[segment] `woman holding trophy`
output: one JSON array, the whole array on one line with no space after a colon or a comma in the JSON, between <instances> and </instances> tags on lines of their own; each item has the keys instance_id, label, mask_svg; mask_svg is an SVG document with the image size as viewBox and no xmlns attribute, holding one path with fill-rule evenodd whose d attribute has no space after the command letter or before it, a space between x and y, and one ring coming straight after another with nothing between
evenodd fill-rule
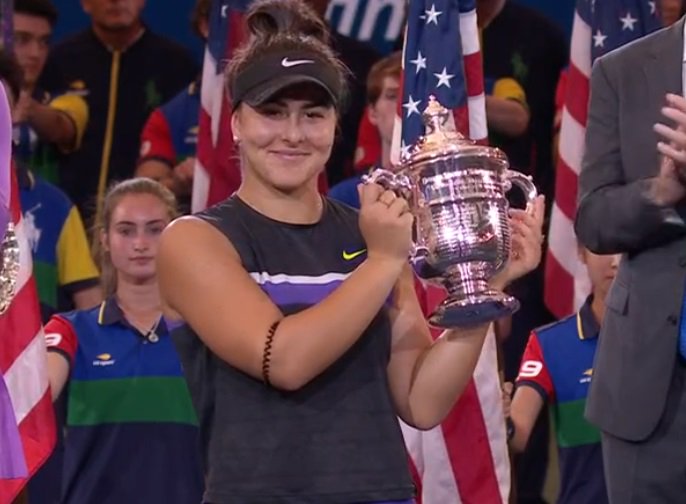
<instances>
[{"instance_id":1,"label":"woman holding trophy","mask_svg":"<svg viewBox=\"0 0 686 504\"><path fill-rule=\"evenodd\" d=\"M165 313L175 328L172 332L201 424L207 473L205 503L410 503L414 493L397 416L419 428L428 429L438 424L451 408L472 374L489 324L447 330L434 344L416 298L408 258L412 245L413 218L407 200L373 183L360 186L361 212L319 196L316 179L326 163L334 141L337 117L345 97L345 71L328 46L328 31L320 19L300 0L267 0L254 3L245 18L251 37L228 64L227 81L233 105L232 129L242 162L243 182L236 194L202 213L175 221L163 234L158 257L159 278ZM490 281L498 289L537 266L541 252L542 200L537 199L532 212L512 212L514 258Z\"/></svg>"}]
</instances>

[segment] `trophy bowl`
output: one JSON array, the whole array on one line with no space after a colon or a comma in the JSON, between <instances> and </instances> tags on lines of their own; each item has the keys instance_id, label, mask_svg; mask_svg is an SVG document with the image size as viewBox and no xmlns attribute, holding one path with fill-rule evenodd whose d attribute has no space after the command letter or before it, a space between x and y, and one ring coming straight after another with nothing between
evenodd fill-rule
<instances>
[{"instance_id":1,"label":"trophy bowl","mask_svg":"<svg viewBox=\"0 0 686 504\"><path fill-rule=\"evenodd\" d=\"M375 170L364 179L364 183L376 183L405 197L415 218L414 247L410 260L417 275L424 280L441 285L447 290L448 296L428 318L431 325L444 328L470 326L495 320L518 310L519 304L515 298L491 287L488 281L505 267L511 252L511 240L506 193L515 185L523 191L529 208L538 194L529 176L509 169L508 159L500 149L478 145L455 130L450 112L431 97L423 116L426 132L413 146L409 154L403 158L397 171Z\"/></svg>"}]
</instances>

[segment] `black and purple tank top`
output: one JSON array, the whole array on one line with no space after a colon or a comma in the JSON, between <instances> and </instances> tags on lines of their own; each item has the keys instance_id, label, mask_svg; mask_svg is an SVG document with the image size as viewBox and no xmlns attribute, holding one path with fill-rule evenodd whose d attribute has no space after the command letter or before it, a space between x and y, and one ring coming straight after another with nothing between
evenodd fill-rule
<instances>
[{"instance_id":1,"label":"black and purple tank top","mask_svg":"<svg viewBox=\"0 0 686 504\"><path fill-rule=\"evenodd\" d=\"M205 501L214 504L238 503L269 504L410 504L415 493L402 436L390 394L386 371L390 355L391 327L386 311L383 307L360 339L332 366L300 390L287 392L266 387L262 382L234 368L211 353L188 325L180 325L173 333L200 421L207 475ZM220 230L237 250L245 269L286 315L296 313L321 301L346 279L366 257L364 241L359 230L357 211L326 198L321 219L313 225L296 225L275 221L257 212L235 196L227 200L197 215Z\"/></svg>"}]
</instances>

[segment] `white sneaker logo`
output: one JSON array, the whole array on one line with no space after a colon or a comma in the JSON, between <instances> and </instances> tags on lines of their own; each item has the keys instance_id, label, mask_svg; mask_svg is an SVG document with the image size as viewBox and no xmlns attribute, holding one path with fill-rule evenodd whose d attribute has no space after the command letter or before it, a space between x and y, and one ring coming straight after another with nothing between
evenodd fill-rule
<instances>
[{"instance_id":1,"label":"white sneaker logo","mask_svg":"<svg viewBox=\"0 0 686 504\"><path fill-rule=\"evenodd\" d=\"M303 64L314 63L314 61L305 59L299 60L289 60L288 57L284 57L281 62L281 65L286 68L287 68Z\"/></svg>"}]
</instances>

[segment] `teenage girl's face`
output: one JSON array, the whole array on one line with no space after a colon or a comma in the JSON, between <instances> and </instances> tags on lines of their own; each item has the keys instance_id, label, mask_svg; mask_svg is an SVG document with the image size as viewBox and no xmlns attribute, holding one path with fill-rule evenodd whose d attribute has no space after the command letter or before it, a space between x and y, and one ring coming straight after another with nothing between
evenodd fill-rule
<instances>
[{"instance_id":1,"label":"teenage girl's face","mask_svg":"<svg viewBox=\"0 0 686 504\"><path fill-rule=\"evenodd\" d=\"M170 221L168 209L158 197L150 194L129 194L122 197L112 213L107 233L103 234L104 246L109 252L111 260L119 278L134 283L146 283L155 279L156 273L156 257L160 236L164 228Z\"/></svg>"},{"instance_id":2,"label":"teenage girl's face","mask_svg":"<svg viewBox=\"0 0 686 504\"><path fill-rule=\"evenodd\" d=\"M284 192L293 192L316 180L319 173L323 170L331 152L334 141L337 117L334 108L326 103L319 88L306 86L302 86L287 91L264 104L255 107L242 103L231 119L233 132L237 138L245 169L250 171L249 175L256 177L263 183Z\"/></svg>"}]
</instances>

